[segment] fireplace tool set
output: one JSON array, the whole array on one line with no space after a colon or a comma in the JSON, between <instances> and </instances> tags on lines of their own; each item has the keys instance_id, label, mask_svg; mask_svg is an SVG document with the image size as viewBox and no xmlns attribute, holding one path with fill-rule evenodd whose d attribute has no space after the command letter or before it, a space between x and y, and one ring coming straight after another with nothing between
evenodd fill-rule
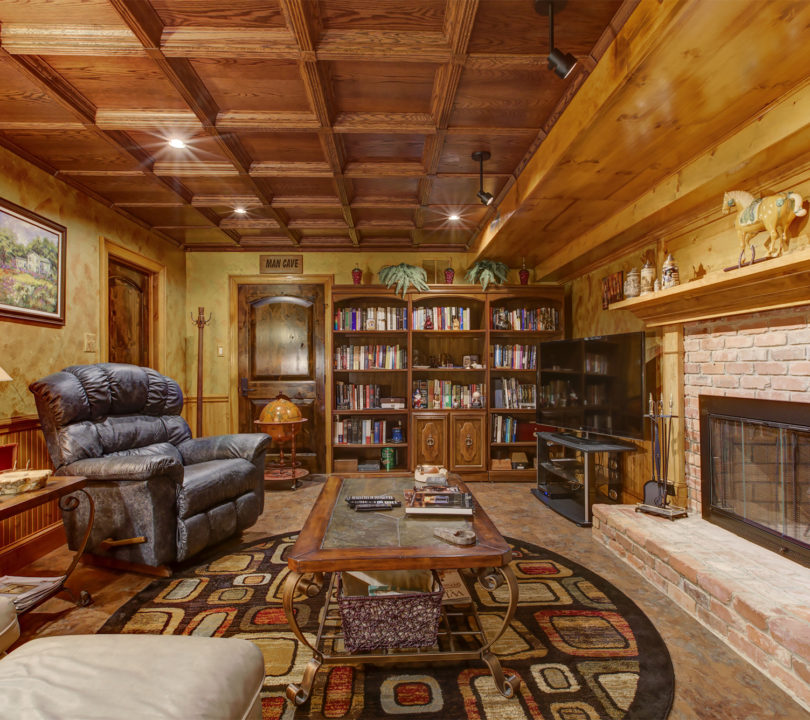
<instances>
[{"instance_id":1,"label":"fireplace tool set","mask_svg":"<svg viewBox=\"0 0 810 720\"><path fill-rule=\"evenodd\" d=\"M666 517L673 521L677 518L687 517L686 509L678 506L669 504L667 498L671 486L667 483L670 452L673 416L672 411L673 402L670 398L668 415L663 413L663 397L658 400L657 407L651 393L649 400L649 412L645 417L650 418L653 462L653 478L644 485L644 503L636 504L636 511Z\"/></svg>"}]
</instances>

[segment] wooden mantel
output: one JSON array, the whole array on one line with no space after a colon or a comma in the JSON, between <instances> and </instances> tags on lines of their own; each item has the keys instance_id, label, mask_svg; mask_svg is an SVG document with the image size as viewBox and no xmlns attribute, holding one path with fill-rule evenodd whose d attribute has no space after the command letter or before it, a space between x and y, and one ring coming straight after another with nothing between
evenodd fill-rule
<instances>
[{"instance_id":1,"label":"wooden mantel","mask_svg":"<svg viewBox=\"0 0 810 720\"><path fill-rule=\"evenodd\" d=\"M631 311L651 328L719 317L810 304L810 247L803 247L784 256L730 271L715 271L698 280L643 296L611 304L610 309ZM806 243L807 237L801 237L798 242Z\"/></svg>"}]
</instances>

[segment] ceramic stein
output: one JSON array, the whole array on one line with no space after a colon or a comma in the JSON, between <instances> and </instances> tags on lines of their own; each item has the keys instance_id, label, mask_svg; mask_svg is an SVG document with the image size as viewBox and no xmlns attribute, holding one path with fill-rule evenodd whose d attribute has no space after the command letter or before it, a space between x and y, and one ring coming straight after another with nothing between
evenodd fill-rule
<instances>
[{"instance_id":1,"label":"ceramic stein","mask_svg":"<svg viewBox=\"0 0 810 720\"><path fill-rule=\"evenodd\" d=\"M640 274L638 269L633 268L627 273L624 285L624 297L629 298L638 297L640 293Z\"/></svg>"},{"instance_id":2,"label":"ceramic stein","mask_svg":"<svg viewBox=\"0 0 810 720\"><path fill-rule=\"evenodd\" d=\"M679 268L671 253L669 253L662 266L662 288L667 289L665 288L673 287L679 284Z\"/></svg>"},{"instance_id":3,"label":"ceramic stein","mask_svg":"<svg viewBox=\"0 0 810 720\"><path fill-rule=\"evenodd\" d=\"M653 287L656 274L655 268L648 260L640 271L640 295L648 294L653 292Z\"/></svg>"}]
</instances>

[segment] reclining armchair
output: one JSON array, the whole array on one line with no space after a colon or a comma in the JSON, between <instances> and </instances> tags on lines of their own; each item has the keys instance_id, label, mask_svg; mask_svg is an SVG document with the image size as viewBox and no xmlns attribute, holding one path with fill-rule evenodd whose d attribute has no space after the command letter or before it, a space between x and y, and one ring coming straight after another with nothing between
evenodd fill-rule
<instances>
[{"instance_id":1,"label":"reclining armchair","mask_svg":"<svg viewBox=\"0 0 810 720\"><path fill-rule=\"evenodd\" d=\"M106 363L73 366L30 384L56 475L84 476L95 505L95 519L86 550L118 561L156 566L182 561L254 524L263 510L265 453L270 437L261 433L226 435L192 439L188 424L180 415L184 399L178 383L152 369L125 364ZM70 549L79 548L89 516L89 502L74 511L62 513Z\"/></svg>"}]
</instances>

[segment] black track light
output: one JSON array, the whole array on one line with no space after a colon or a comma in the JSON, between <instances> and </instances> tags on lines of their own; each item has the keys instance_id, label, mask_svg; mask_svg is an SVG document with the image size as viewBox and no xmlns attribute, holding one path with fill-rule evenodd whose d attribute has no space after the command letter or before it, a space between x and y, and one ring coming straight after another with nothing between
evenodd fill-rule
<instances>
[{"instance_id":1,"label":"black track light","mask_svg":"<svg viewBox=\"0 0 810 720\"><path fill-rule=\"evenodd\" d=\"M483 189L483 162L491 157L490 151L476 151L472 153L472 159L479 163L479 191L477 192L477 196L483 205L490 206L494 200L494 196Z\"/></svg>"},{"instance_id":2,"label":"black track light","mask_svg":"<svg viewBox=\"0 0 810 720\"><path fill-rule=\"evenodd\" d=\"M558 12L562 10L566 3L566 0L535 0L534 4L535 10L538 14L548 15L549 19L549 51L547 68L551 70L559 77L563 79L569 76L577 62L576 58L570 53L566 53L556 48L554 42L554 19L555 5Z\"/></svg>"}]
</instances>

